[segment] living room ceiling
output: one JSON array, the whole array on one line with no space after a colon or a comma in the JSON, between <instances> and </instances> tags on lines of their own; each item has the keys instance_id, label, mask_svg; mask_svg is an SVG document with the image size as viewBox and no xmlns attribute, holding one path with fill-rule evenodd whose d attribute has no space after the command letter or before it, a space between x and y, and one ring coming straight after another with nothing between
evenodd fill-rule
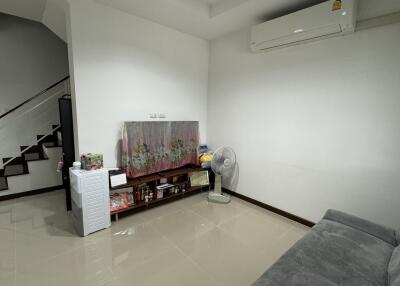
<instances>
[{"instance_id":1,"label":"living room ceiling","mask_svg":"<svg viewBox=\"0 0 400 286\"><path fill-rule=\"evenodd\" d=\"M95 1L125 12L135 15L178 30L204 39L213 39L228 33L266 20L281 15L322 2L324 0L220 0L148 0L144 1L140 0L95 0Z\"/></svg>"},{"instance_id":2,"label":"living room ceiling","mask_svg":"<svg viewBox=\"0 0 400 286\"><path fill-rule=\"evenodd\" d=\"M104 4L108 6L158 23L178 30L204 39L213 39L234 31L260 23L325 1L326 0L144 0L95 0L96 2ZM361 20L395 12L400 11L400 1L396 0L359 0L359 15L358 19Z\"/></svg>"},{"instance_id":3,"label":"living room ceiling","mask_svg":"<svg viewBox=\"0 0 400 286\"><path fill-rule=\"evenodd\" d=\"M183 32L205 39L214 39L234 31L242 29L271 19L280 16L323 2L325 0L91 0L97 2L133 15L138 16ZM37 21L41 21L47 1L56 1L54 0L0 0L0 12L2 12ZM358 19L362 20L400 11L400 1L396 0L359 0L359 14ZM67 0L57 0L57 2L62 1L69 1Z\"/></svg>"},{"instance_id":4,"label":"living room ceiling","mask_svg":"<svg viewBox=\"0 0 400 286\"><path fill-rule=\"evenodd\" d=\"M47 0L0 0L0 12L13 15L24 18L36 21L41 21L43 15Z\"/></svg>"}]
</instances>

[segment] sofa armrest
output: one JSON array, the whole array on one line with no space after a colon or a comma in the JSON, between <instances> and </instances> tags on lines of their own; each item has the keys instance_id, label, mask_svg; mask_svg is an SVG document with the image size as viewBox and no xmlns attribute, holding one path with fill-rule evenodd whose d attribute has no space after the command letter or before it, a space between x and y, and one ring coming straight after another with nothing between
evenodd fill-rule
<instances>
[{"instance_id":1,"label":"sofa armrest","mask_svg":"<svg viewBox=\"0 0 400 286\"><path fill-rule=\"evenodd\" d=\"M346 213L340 211L334 210L328 210L323 218L324 219L334 221L364 232L376 237L394 246L398 245L396 237L396 231L387 227L380 225L374 223Z\"/></svg>"}]
</instances>

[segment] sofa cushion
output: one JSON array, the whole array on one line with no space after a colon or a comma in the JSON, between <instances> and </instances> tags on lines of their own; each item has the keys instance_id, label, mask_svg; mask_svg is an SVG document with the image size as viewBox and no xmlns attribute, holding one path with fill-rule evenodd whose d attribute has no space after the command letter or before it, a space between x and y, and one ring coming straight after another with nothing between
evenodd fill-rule
<instances>
[{"instance_id":1,"label":"sofa cushion","mask_svg":"<svg viewBox=\"0 0 400 286\"><path fill-rule=\"evenodd\" d=\"M400 246L399 246L393 251L392 256L389 265L388 269L389 283L388 285L391 286L400 286Z\"/></svg>"},{"instance_id":2,"label":"sofa cushion","mask_svg":"<svg viewBox=\"0 0 400 286\"><path fill-rule=\"evenodd\" d=\"M368 233L381 239L393 245L394 246L398 246L398 241L396 237L397 234L395 230L381 225L379 225L361 218L345 213L340 211L331 209L327 211L323 219L327 219L332 220L362 231Z\"/></svg>"},{"instance_id":3,"label":"sofa cushion","mask_svg":"<svg viewBox=\"0 0 400 286\"><path fill-rule=\"evenodd\" d=\"M345 286L363 285L364 286L378 286L387 285L388 279L387 267L394 248L392 245L374 236L359 230L335 221L324 219L317 224L305 237L298 242L285 254L266 272L252 286L268 285L281 286L332 286L336 285Z\"/></svg>"}]
</instances>

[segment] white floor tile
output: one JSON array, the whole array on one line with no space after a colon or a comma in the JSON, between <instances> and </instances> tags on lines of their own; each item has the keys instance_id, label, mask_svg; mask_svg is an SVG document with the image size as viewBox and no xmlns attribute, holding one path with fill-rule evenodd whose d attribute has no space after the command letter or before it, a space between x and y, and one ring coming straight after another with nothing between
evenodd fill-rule
<instances>
[{"instance_id":1,"label":"white floor tile","mask_svg":"<svg viewBox=\"0 0 400 286\"><path fill-rule=\"evenodd\" d=\"M232 202L226 205L208 203L206 193L194 196L140 213L120 218L119 222L113 222L112 227L83 238L77 236L72 224L70 214L65 211L65 192L54 192L0 203L0 286L54 286L72 285L83 286L153 286L164 285L185 286L222 285L239 286L250 285L288 249L307 232L308 228L233 197Z\"/></svg>"}]
</instances>

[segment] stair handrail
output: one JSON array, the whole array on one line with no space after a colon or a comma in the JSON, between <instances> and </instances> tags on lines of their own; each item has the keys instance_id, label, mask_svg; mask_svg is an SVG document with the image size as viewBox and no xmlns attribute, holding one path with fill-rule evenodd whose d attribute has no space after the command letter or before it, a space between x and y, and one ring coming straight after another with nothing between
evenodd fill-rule
<instances>
[{"instance_id":1,"label":"stair handrail","mask_svg":"<svg viewBox=\"0 0 400 286\"><path fill-rule=\"evenodd\" d=\"M70 78L70 76L66 76L66 77L53 84L47 88L28 99L23 102L10 110L1 115L0 114L0 119L1 119L12 113L20 108L26 104L41 96L42 95L58 85Z\"/></svg>"}]
</instances>

